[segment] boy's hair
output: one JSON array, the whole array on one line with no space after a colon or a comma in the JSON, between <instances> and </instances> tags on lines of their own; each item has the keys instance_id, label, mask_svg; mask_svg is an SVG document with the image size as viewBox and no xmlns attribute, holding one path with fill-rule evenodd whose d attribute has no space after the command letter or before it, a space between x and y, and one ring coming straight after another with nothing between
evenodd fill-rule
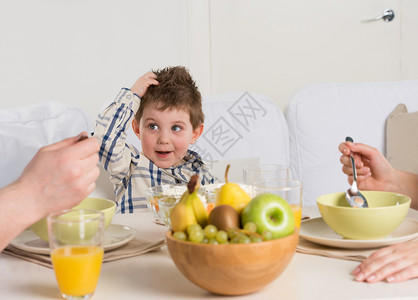
<instances>
[{"instance_id":1,"label":"boy's hair","mask_svg":"<svg viewBox=\"0 0 418 300\"><path fill-rule=\"evenodd\" d=\"M195 130L204 120L204 114L202 110L202 101L200 92L195 82L185 67L179 66L174 67L169 67L159 70L152 71L157 77L156 79L159 83L159 85L150 85L141 100L140 106L135 116L138 123L143 114L144 108L150 105L155 104L158 110L163 111L167 109L181 109L187 111L190 115L190 122Z\"/></svg>"}]
</instances>

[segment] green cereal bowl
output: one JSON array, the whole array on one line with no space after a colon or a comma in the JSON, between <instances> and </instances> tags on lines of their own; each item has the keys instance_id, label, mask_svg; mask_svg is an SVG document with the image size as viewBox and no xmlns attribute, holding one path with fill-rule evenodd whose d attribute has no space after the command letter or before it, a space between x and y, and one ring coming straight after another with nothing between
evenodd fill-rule
<instances>
[{"instance_id":1,"label":"green cereal bowl","mask_svg":"<svg viewBox=\"0 0 418 300\"><path fill-rule=\"evenodd\" d=\"M410 197L398 193L375 191L362 191L369 204L369 208L354 208L350 207L346 200L344 192L328 194L318 197L317 204L321 215L326 224L334 231L338 234L348 239L365 240L369 240L382 239L391 233L402 223L406 216L410 207L411 201Z\"/></svg>"},{"instance_id":2,"label":"green cereal bowl","mask_svg":"<svg viewBox=\"0 0 418 300\"><path fill-rule=\"evenodd\" d=\"M79 204L72 209L98 210L101 211L105 214L104 228L106 228L110 225L114 215L116 208L116 203L112 200L101 198L96 198L90 197L85 199ZM46 217L31 225L30 227L33 232L43 240L48 242L48 232L47 228Z\"/></svg>"}]
</instances>

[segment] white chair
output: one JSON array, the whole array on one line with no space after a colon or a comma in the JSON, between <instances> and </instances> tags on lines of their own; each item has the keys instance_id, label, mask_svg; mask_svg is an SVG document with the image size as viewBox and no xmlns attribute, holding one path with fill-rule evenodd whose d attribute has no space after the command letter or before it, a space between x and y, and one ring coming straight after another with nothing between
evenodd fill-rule
<instances>
[{"instance_id":1,"label":"white chair","mask_svg":"<svg viewBox=\"0 0 418 300\"><path fill-rule=\"evenodd\" d=\"M92 123L83 111L77 108L55 102L45 102L26 107L6 109L0 110L0 148L2 153L2 157L0 161L0 187L5 186L18 178L26 165L38 150L43 146L57 142L65 138L76 135L83 131L90 132L93 128Z\"/></svg>"},{"instance_id":2,"label":"white chair","mask_svg":"<svg viewBox=\"0 0 418 300\"><path fill-rule=\"evenodd\" d=\"M346 176L342 173L339 159L341 155L337 147L347 136L351 136L355 142L362 142L375 147L385 154L386 150L385 129L386 119L399 103L405 103L409 112L418 111L418 81L401 81L399 82L348 83L328 83L312 85L298 91L288 103L285 112L290 138L290 162L292 175L303 182L304 196L304 205L316 205L316 198L322 194L345 191L349 187Z\"/></svg>"}]
</instances>

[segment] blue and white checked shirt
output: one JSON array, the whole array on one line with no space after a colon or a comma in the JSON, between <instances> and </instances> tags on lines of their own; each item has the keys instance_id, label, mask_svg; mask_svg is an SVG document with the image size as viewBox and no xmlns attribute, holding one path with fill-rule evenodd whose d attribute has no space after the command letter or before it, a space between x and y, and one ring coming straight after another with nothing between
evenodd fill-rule
<instances>
[{"instance_id":1,"label":"blue and white checked shirt","mask_svg":"<svg viewBox=\"0 0 418 300\"><path fill-rule=\"evenodd\" d=\"M153 163L132 145L126 143L127 130L131 123L140 104L140 98L130 90L123 88L114 101L102 112L98 116L94 135L101 146L99 153L100 161L103 165L105 170L110 174L110 179L113 183L118 209L122 213L132 213L135 211L147 211L145 192L147 188L157 185L168 184L177 184L181 182L166 174L168 173L188 181L192 175L198 173L201 180L201 185L214 183L216 179L209 172L206 168L201 158L196 152L189 150L184 158L184 162L178 166L164 169L162 170Z\"/></svg>"}]
</instances>

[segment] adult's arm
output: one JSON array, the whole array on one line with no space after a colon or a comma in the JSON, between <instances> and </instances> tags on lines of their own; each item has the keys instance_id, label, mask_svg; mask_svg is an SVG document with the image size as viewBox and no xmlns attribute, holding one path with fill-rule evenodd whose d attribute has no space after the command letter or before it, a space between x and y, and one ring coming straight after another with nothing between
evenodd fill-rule
<instances>
[{"instance_id":1,"label":"adult's arm","mask_svg":"<svg viewBox=\"0 0 418 300\"><path fill-rule=\"evenodd\" d=\"M71 208L76 205L95 189L95 181L98 177L100 172L97 166L99 146L94 138L89 138L78 142L80 136L68 138L60 142L41 148L27 165L18 179L14 182L0 190L0 251L6 247L13 238L26 228L51 212Z\"/></svg>"}]
</instances>

